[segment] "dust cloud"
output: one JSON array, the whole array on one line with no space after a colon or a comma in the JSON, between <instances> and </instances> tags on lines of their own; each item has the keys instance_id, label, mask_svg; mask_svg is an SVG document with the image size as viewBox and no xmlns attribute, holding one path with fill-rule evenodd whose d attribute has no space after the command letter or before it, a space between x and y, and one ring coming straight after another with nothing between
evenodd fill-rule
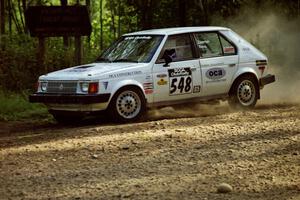
<instances>
[{"instance_id":1,"label":"dust cloud","mask_svg":"<svg viewBox=\"0 0 300 200\"><path fill-rule=\"evenodd\" d=\"M289 103L300 103L300 34L300 16L296 19L290 20L271 11L259 12L248 10L241 12L240 16L229 20L226 25L252 43L266 55L269 59L268 72L276 75L276 82L266 86L261 92L261 100L257 102L260 104Z\"/></svg>"},{"instance_id":2,"label":"dust cloud","mask_svg":"<svg viewBox=\"0 0 300 200\"><path fill-rule=\"evenodd\" d=\"M147 118L150 120L170 119L188 117L202 117L213 116L227 113L233 110L225 103L210 104L198 103L199 104L195 103L196 104L182 105L177 105L172 107L170 106L158 109L149 110Z\"/></svg>"}]
</instances>

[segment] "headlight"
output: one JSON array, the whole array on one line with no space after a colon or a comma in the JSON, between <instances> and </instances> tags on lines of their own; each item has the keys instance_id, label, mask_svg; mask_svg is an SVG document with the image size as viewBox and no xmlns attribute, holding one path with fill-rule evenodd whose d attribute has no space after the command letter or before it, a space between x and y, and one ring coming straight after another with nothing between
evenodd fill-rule
<instances>
[{"instance_id":1,"label":"headlight","mask_svg":"<svg viewBox=\"0 0 300 200\"><path fill-rule=\"evenodd\" d=\"M45 92L47 89L47 82L40 82L40 88L42 92Z\"/></svg>"},{"instance_id":2,"label":"headlight","mask_svg":"<svg viewBox=\"0 0 300 200\"><path fill-rule=\"evenodd\" d=\"M89 83L87 82L82 82L81 84L80 82L81 91L84 92L88 92L89 88Z\"/></svg>"}]
</instances>

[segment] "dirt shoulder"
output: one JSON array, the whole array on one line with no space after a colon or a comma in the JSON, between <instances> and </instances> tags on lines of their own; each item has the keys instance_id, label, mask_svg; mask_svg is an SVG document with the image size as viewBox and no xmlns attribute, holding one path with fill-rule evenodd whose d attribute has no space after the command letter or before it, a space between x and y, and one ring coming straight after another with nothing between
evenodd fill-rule
<instances>
[{"instance_id":1,"label":"dirt shoulder","mask_svg":"<svg viewBox=\"0 0 300 200\"><path fill-rule=\"evenodd\" d=\"M0 143L0 199L157 199L294 199L300 199L300 105L260 105L253 111L231 111L225 106L194 108L175 111L171 109L166 109L150 113L149 121L140 123L120 125L92 121L76 126L61 126L54 124L23 123L15 124L1 124ZM220 194L216 192L217 185L225 181L233 187L233 192L226 194Z\"/></svg>"}]
</instances>

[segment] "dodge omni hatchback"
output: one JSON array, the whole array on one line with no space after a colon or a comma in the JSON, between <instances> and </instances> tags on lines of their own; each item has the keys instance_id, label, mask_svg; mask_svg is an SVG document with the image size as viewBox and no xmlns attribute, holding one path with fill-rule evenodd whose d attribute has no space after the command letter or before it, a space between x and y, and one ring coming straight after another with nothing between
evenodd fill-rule
<instances>
[{"instance_id":1,"label":"dodge omni hatchback","mask_svg":"<svg viewBox=\"0 0 300 200\"><path fill-rule=\"evenodd\" d=\"M177 104L217 100L228 100L229 106L243 108L252 108L260 97L260 91L265 85L275 81L275 76L267 73L268 60L265 55L233 31L223 27L184 27L182 28L169 28L148 30L125 34L109 47L95 62L49 73L39 77L37 92L29 96L30 102L44 103L56 120L60 122L72 120L82 114L89 114L93 112L106 110L113 119L122 122L129 122L137 120L143 116L147 108L165 106Z\"/></svg>"}]
</instances>

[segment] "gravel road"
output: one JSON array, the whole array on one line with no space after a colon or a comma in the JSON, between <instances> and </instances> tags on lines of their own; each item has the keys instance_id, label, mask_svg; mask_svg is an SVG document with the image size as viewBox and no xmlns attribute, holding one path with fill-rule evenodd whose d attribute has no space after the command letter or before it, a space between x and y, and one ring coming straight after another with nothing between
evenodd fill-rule
<instances>
[{"instance_id":1,"label":"gravel road","mask_svg":"<svg viewBox=\"0 0 300 200\"><path fill-rule=\"evenodd\" d=\"M300 200L300 105L294 104L262 104L250 111L233 111L223 104L215 106L198 106L187 108L166 108L150 112L147 121L131 124L113 124L99 120L88 121L76 126L62 126L50 123L0 123L0 199L203 199L212 200L237 199L246 200L251 199ZM228 193L217 193L217 186L222 183L227 183L232 187L232 191Z\"/></svg>"}]
</instances>

